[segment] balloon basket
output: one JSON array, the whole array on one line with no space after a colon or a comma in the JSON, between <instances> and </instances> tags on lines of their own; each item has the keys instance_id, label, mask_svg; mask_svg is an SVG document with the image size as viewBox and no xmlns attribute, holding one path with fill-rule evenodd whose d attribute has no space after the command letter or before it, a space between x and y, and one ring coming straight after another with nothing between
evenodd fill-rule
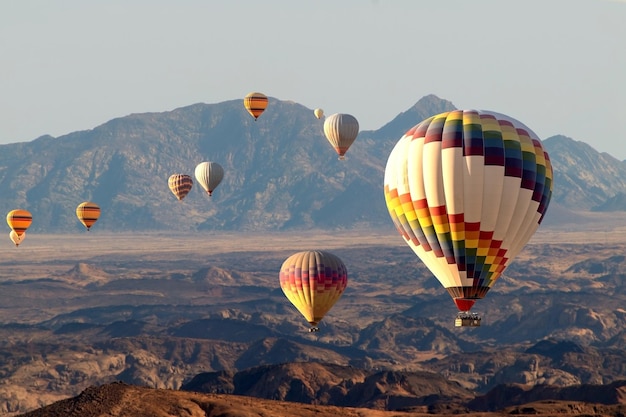
<instances>
[{"instance_id":1,"label":"balloon basket","mask_svg":"<svg viewBox=\"0 0 626 417\"><path fill-rule=\"evenodd\" d=\"M473 313L469 312L459 312L455 320L455 327L479 327L481 324L481 317L477 313Z\"/></svg>"},{"instance_id":2,"label":"balloon basket","mask_svg":"<svg viewBox=\"0 0 626 417\"><path fill-rule=\"evenodd\" d=\"M319 327L311 327L310 329L309 327L309 332L318 332L320 330Z\"/></svg>"}]
</instances>

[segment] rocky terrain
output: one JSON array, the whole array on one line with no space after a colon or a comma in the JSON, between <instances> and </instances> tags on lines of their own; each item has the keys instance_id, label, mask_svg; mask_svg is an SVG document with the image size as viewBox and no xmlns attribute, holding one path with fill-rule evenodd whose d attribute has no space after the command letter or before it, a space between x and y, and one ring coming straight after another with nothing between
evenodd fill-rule
<instances>
[{"instance_id":1,"label":"rocky terrain","mask_svg":"<svg viewBox=\"0 0 626 417\"><path fill-rule=\"evenodd\" d=\"M562 228L542 228L485 299L475 307L484 316L481 328L465 329L453 327L456 310L449 296L393 231L387 232L228 234L108 234L91 232L73 236L33 234L28 245L6 249L0 263L0 288L4 297L0 312L0 415L12 416L81 394L85 389L119 381L138 387L179 391L183 389L318 404L386 410L415 407L439 414L442 401L451 409L490 411L516 405L500 400L514 397L520 401L571 400L556 388L599 386L613 391L614 398L621 398L621 381L625 380L626 342L623 278L626 226L613 221L614 230L567 231ZM348 290L323 321L320 333L309 333L305 322L278 288L278 268L296 250L322 247L342 257L350 273ZM539 387L555 387L547 397L535 390Z\"/></svg>"},{"instance_id":2,"label":"rocky terrain","mask_svg":"<svg viewBox=\"0 0 626 417\"><path fill-rule=\"evenodd\" d=\"M462 414L471 417L486 417L506 415L583 416L597 415L618 417L624 415L626 408L622 401L606 403L585 401L584 396L579 399L540 400L541 394L534 394L535 400L521 405L508 406L491 412L468 409L462 410L445 406L439 409L426 406L409 407L396 411L383 411L366 408L303 404L284 401L262 399L244 396L220 394L205 394L132 386L119 382L86 389L76 397L60 401L43 408L22 415L22 417L97 417L101 416L122 417L248 417L259 416L302 417L334 417L338 415L349 417L412 417L433 415L450 416ZM511 394L516 400L529 391L523 387L509 387L499 392L500 398ZM617 391L614 387L584 391L588 393L593 392L600 400L604 391ZM482 398L472 403L479 409L486 398ZM552 396L563 390L548 388ZM575 390L571 390L571 396L575 394ZM532 389L539 392L544 390ZM529 394L526 398L534 397Z\"/></svg>"}]
</instances>

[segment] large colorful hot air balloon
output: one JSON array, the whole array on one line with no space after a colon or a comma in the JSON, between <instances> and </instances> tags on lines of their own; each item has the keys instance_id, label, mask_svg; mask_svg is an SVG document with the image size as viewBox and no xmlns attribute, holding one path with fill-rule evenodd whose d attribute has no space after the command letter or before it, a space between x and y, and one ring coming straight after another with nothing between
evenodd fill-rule
<instances>
[{"instance_id":1,"label":"large colorful hot air balloon","mask_svg":"<svg viewBox=\"0 0 626 417\"><path fill-rule=\"evenodd\" d=\"M76 215L79 221L86 227L88 231L98 219L101 212L100 208L97 204L92 202L87 201L78 205L76 209Z\"/></svg>"},{"instance_id":2,"label":"large colorful hot air balloon","mask_svg":"<svg viewBox=\"0 0 626 417\"><path fill-rule=\"evenodd\" d=\"M317 108L314 110L314 114L317 119L321 119L324 115L324 113L323 109L319 108Z\"/></svg>"},{"instance_id":3,"label":"large colorful hot air balloon","mask_svg":"<svg viewBox=\"0 0 626 417\"><path fill-rule=\"evenodd\" d=\"M10 234L9 232L9 237L11 241L15 244L16 247L20 245L20 243L24 240L26 236L26 232L25 231L20 235L19 235L13 230L11 230Z\"/></svg>"},{"instance_id":4,"label":"large colorful hot air balloon","mask_svg":"<svg viewBox=\"0 0 626 417\"><path fill-rule=\"evenodd\" d=\"M345 265L338 257L331 253L324 251L303 251L292 255L283 262L279 275L281 288L288 299L300 312L311 326L310 331L319 331L317 325L342 295L347 285L348 275Z\"/></svg>"},{"instance_id":5,"label":"large colorful hot air balloon","mask_svg":"<svg viewBox=\"0 0 626 417\"><path fill-rule=\"evenodd\" d=\"M169 188L179 201L184 199L191 189L193 185L193 181L191 176L184 174L174 174L169 177L168 182Z\"/></svg>"},{"instance_id":6,"label":"large colorful hot air balloon","mask_svg":"<svg viewBox=\"0 0 626 417\"><path fill-rule=\"evenodd\" d=\"M22 236L22 235L28 228L32 222L32 216L30 212L26 210L20 209L16 209L8 212L6 219L9 226L18 236Z\"/></svg>"},{"instance_id":7,"label":"large colorful hot air balloon","mask_svg":"<svg viewBox=\"0 0 626 417\"><path fill-rule=\"evenodd\" d=\"M253 116L256 121L260 115L264 112L267 107L268 103L268 98L264 94L257 92L252 92L245 96L244 101L244 106L249 113Z\"/></svg>"},{"instance_id":8,"label":"large colorful hot air balloon","mask_svg":"<svg viewBox=\"0 0 626 417\"><path fill-rule=\"evenodd\" d=\"M384 180L384 194L390 215L397 229L407 243L447 290L461 312L469 312L476 300L483 298L537 229L545 214L552 194L553 172L549 157L536 134L520 122L510 117L490 111L457 110L430 117L409 130L399 141L391 152L386 165Z\"/></svg>"},{"instance_id":9,"label":"large colorful hot air balloon","mask_svg":"<svg viewBox=\"0 0 626 417\"><path fill-rule=\"evenodd\" d=\"M357 137L359 130L359 125L357 120L353 115L337 113L327 117L324 123L324 132L326 137L338 154L340 160L345 159L345 154Z\"/></svg>"},{"instance_id":10,"label":"large colorful hot air balloon","mask_svg":"<svg viewBox=\"0 0 626 417\"><path fill-rule=\"evenodd\" d=\"M222 166L215 162L202 162L196 166L195 171L195 177L198 182L207 193L211 196L214 189L219 185L223 178L224 172Z\"/></svg>"}]
</instances>

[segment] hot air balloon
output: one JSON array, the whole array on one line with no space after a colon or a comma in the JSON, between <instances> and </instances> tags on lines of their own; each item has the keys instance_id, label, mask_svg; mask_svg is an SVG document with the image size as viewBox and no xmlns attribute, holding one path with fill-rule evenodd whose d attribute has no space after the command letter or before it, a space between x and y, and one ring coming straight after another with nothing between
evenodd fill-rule
<instances>
[{"instance_id":1,"label":"hot air balloon","mask_svg":"<svg viewBox=\"0 0 626 417\"><path fill-rule=\"evenodd\" d=\"M92 226L98 219L101 211L99 206L95 203L86 201L78 205L76 209L76 214L79 220L87 229L89 231Z\"/></svg>"},{"instance_id":2,"label":"hot air balloon","mask_svg":"<svg viewBox=\"0 0 626 417\"><path fill-rule=\"evenodd\" d=\"M359 130L359 125L357 120L353 115L337 113L327 117L324 123L324 132L326 137L338 154L340 160L345 159L345 154L357 137Z\"/></svg>"},{"instance_id":3,"label":"hot air balloon","mask_svg":"<svg viewBox=\"0 0 626 417\"><path fill-rule=\"evenodd\" d=\"M317 119L321 119L323 117L324 113L323 109L319 108L317 108L314 110L314 114Z\"/></svg>"},{"instance_id":4,"label":"hot air balloon","mask_svg":"<svg viewBox=\"0 0 626 417\"><path fill-rule=\"evenodd\" d=\"M14 230L10 230L12 231L9 233L10 240L14 243L16 247L20 245L20 243L24 240L26 236L26 232L24 232L20 235L18 235Z\"/></svg>"},{"instance_id":5,"label":"hot air balloon","mask_svg":"<svg viewBox=\"0 0 626 417\"><path fill-rule=\"evenodd\" d=\"M537 135L522 123L510 117L490 111L457 110L430 117L409 130L398 142L390 153L384 174L384 195L390 215L397 229L411 248L447 290L460 311L454 325L480 325L479 317L470 311L476 300L482 299L534 233L544 218L552 193L553 173L549 157Z\"/></svg>"},{"instance_id":6,"label":"hot air balloon","mask_svg":"<svg viewBox=\"0 0 626 417\"><path fill-rule=\"evenodd\" d=\"M325 251L303 251L292 255L283 262L279 275L281 288L288 299L300 312L311 326L310 331L319 331L318 324L341 296L347 285L348 275L344 264L337 256Z\"/></svg>"},{"instance_id":7,"label":"hot air balloon","mask_svg":"<svg viewBox=\"0 0 626 417\"><path fill-rule=\"evenodd\" d=\"M22 236L22 235L28 228L32 222L32 216L30 212L26 210L20 209L16 209L8 212L6 219L9 226L18 236Z\"/></svg>"},{"instance_id":8,"label":"hot air balloon","mask_svg":"<svg viewBox=\"0 0 626 417\"><path fill-rule=\"evenodd\" d=\"M174 174L169 177L168 182L169 188L179 201L184 199L191 189L193 185L193 181L191 176L184 174Z\"/></svg>"},{"instance_id":9,"label":"hot air balloon","mask_svg":"<svg viewBox=\"0 0 626 417\"><path fill-rule=\"evenodd\" d=\"M222 166L215 162L202 162L196 166L195 171L195 177L198 182L207 193L211 196L214 189L219 185L223 178L224 172Z\"/></svg>"},{"instance_id":10,"label":"hot air balloon","mask_svg":"<svg viewBox=\"0 0 626 417\"><path fill-rule=\"evenodd\" d=\"M260 115L264 112L268 104L268 98L264 94L257 92L252 92L245 96L244 101L244 105L247 111L253 116L256 121Z\"/></svg>"}]
</instances>

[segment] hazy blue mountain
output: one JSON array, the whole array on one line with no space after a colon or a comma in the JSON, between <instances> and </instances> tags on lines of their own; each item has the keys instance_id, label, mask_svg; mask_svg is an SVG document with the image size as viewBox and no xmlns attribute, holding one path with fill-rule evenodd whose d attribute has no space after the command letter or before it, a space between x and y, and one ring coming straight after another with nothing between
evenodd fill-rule
<instances>
[{"instance_id":1,"label":"hazy blue mountain","mask_svg":"<svg viewBox=\"0 0 626 417\"><path fill-rule=\"evenodd\" d=\"M82 228L74 216L75 206L88 199L101 205L103 215L92 230L234 230L251 231L323 228L327 229L391 227L382 192L383 175L388 153L404 132L428 116L453 109L453 104L430 94L376 131L362 131L344 161L339 161L323 134L323 122L313 116L312 110L297 103L270 98L269 107L256 122L243 108L241 99L214 104L196 104L166 112L134 114L109 121L91 130L75 132L59 137L43 136L30 142L0 145L0 210L5 213L14 208L25 208L32 212L34 219L31 230L41 232L75 232ZM626 210L626 204L620 193L626 194L626 163L596 151L588 145L562 136L556 136L545 140L555 171L555 204L583 210ZM196 184L183 202L177 201L168 189L167 178L174 173L193 174L196 164L208 160L220 163L226 171L225 178L211 198Z\"/></svg>"},{"instance_id":2,"label":"hazy blue mountain","mask_svg":"<svg viewBox=\"0 0 626 417\"><path fill-rule=\"evenodd\" d=\"M566 206L582 210L619 211L626 211L626 203L623 196L626 191L626 163L617 159L606 153L599 153L588 144L560 135L544 139L544 144L551 158L555 174L554 185L554 201Z\"/></svg>"}]
</instances>

